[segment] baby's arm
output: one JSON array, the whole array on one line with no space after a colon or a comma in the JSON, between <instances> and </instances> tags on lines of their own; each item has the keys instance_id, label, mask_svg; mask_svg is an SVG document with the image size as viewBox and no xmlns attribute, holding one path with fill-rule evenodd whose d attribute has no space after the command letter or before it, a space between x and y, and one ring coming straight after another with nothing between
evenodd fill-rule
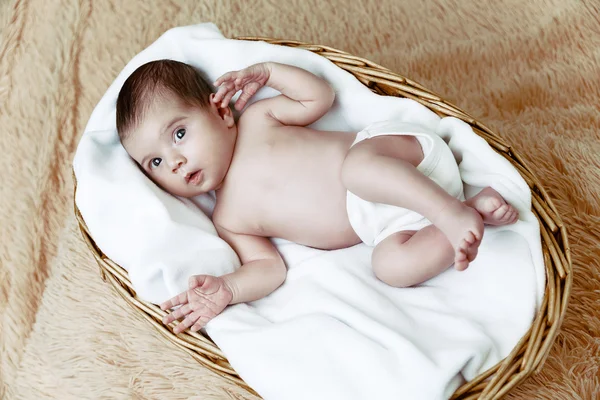
<instances>
[{"instance_id":1,"label":"baby's arm","mask_svg":"<svg viewBox=\"0 0 600 400\"><path fill-rule=\"evenodd\" d=\"M220 237L228 243L238 255L242 264L240 268L232 273L222 276L233 295L230 304L254 301L262 298L270 294L284 282L287 272L284 262L279 253L268 238L234 233L220 226L215 224Z\"/></svg>"},{"instance_id":2,"label":"baby's arm","mask_svg":"<svg viewBox=\"0 0 600 400\"><path fill-rule=\"evenodd\" d=\"M257 90L266 85L280 91L282 95L260 101L251 106L255 109L260 107L266 114L285 125L307 126L320 118L332 107L335 96L334 90L326 81L303 69L294 66L270 62L253 65L241 71L233 71L224 75L215 82L217 86L221 85L214 98L215 102L222 101L222 106L226 105L237 91L243 91L235 105L240 110Z\"/></svg>"},{"instance_id":3,"label":"baby's arm","mask_svg":"<svg viewBox=\"0 0 600 400\"><path fill-rule=\"evenodd\" d=\"M270 294L284 282L287 271L283 260L268 238L246 235L235 234L221 227L215 223L220 236L232 246L239 256L242 266L235 272L218 277L210 275L197 275L190 277L188 290L161 304L162 310L180 306L172 312L163 318L163 323L168 324L179 319L184 319L174 329L174 333L179 333L190 327L192 331L196 331L203 327L209 321L223 311L227 305L257 300Z\"/></svg>"}]
</instances>

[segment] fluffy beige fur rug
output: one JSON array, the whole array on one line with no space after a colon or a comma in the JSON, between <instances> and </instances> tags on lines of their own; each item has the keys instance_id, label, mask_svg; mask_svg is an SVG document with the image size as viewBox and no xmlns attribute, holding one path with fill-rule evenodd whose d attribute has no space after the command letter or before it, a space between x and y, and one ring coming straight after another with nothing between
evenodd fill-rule
<instances>
[{"instance_id":1,"label":"fluffy beige fur rug","mask_svg":"<svg viewBox=\"0 0 600 400\"><path fill-rule=\"evenodd\" d=\"M368 1L270 0L227 1L191 0L0 0L0 161L0 343L0 399L184 399L256 399L200 366L186 354L162 342L158 334L133 312L98 275L98 268L79 235L72 205L71 160L86 122L95 104L127 61L170 27L208 21L214 21L227 36L250 35L286 38L329 45L372 60L420 82L481 119L513 145L537 173L553 199L569 229L575 272L571 301L562 330L541 373L527 380L507 397L514 399L600 399L600 107L600 13L596 0L445 0L372 0Z\"/></svg>"}]
</instances>

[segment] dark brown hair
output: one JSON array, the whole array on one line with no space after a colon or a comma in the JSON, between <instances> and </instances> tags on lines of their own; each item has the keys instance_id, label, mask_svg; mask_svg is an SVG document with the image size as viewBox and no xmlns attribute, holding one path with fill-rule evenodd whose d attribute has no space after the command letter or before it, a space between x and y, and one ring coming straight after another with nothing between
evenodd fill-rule
<instances>
[{"instance_id":1,"label":"dark brown hair","mask_svg":"<svg viewBox=\"0 0 600 400\"><path fill-rule=\"evenodd\" d=\"M210 86L202 77L198 71L191 66L184 63L172 60L158 60L144 64L134 71L126 80L118 95L116 107L116 126L121 141L125 140L133 129L140 123L155 96L174 95L186 105L204 108L209 105L209 96L212 91Z\"/></svg>"}]
</instances>

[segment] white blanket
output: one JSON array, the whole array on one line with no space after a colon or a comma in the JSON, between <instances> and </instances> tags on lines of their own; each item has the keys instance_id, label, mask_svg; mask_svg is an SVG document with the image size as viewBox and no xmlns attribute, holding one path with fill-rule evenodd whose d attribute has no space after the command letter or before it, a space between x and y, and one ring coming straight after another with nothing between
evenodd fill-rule
<instances>
[{"instance_id":1,"label":"white blanket","mask_svg":"<svg viewBox=\"0 0 600 400\"><path fill-rule=\"evenodd\" d=\"M416 288L394 289L376 280L370 268L370 249L363 245L330 252L308 248L278 239L274 240L289 269L285 284L270 296L256 302L230 307L207 325L207 331L241 376L266 399L446 399L463 382L476 376L506 356L529 327L542 298L545 279L538 222L530 210L531 200L527 185L515 169L462 121L452 118L441 119L415 101L375 95L353 77L324 58L300 49L225 39L213 24L203 24L171 29L131 61L107 91L92 114L75 156L74 165L78 186L75 200L97 244L113 260L126 268L139 296L156 304L186 289L187 277L197 273L224 274L240 266L235 253L216 234L210 219L191 203L163 193L136 168L119 143L115 128L115 100L125 78L140 65L154 59L170 58L186 62L202 70L210 83L223 73L267 60L297 65L326 78L338 92L335 105L327 115L312 126L319 129L358 130L375 121L393 118L428 126L446 140L459 161L467 198L489 184L520 210L520 222L509 227L486 227L478 258L465 273L450 270ZM207 195L194 199L210 215L213 199ZM270 88L263 88L253 101L278 93Z\"/></svg>"}]
</instances>

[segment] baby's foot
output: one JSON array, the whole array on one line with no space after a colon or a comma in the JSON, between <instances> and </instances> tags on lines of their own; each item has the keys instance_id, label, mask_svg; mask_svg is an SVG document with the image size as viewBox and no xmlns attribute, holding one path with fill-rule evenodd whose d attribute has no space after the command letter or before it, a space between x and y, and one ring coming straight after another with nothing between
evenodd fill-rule
<instances>
[{"instance_id":1,"label":"baby's foot","mask_svg":"<svg viewBox=\"0 0 600 400\"><path fill-rule=\"evenodd\" d=\"M483 235L484 225L482 217L475 209L468 206L457 200L444 208L432 222L446 235L455 251L454 265L457 270L461 271L466 269L471 261L475 259Z\"/></svg>"},{"instance_id":2,"label":"baby's foot","mask_svg":"<svg viewBox=\"0 0 600 400\"><path fill-rule=\"evenodd\" d=\"M481 215L485 224L494 225L498 226L512 224L516 222L519 216L518 212L514 207L507 203L497 191L490 187L486 187L479 193L465 202L465 204L477 210Z\"/></svg>"}]
</instances>

